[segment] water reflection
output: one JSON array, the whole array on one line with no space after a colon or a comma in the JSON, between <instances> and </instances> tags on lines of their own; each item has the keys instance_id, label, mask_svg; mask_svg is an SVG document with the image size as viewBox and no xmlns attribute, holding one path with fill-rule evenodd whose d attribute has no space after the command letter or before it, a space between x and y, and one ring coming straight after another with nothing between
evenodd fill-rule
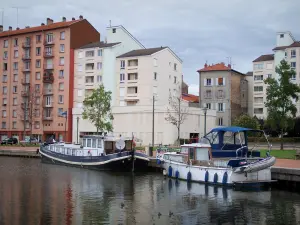
<instances>
[{"instance_id":1,"label":"water reflection","mask_svg":"<svg viewBox=\"0 0 300 225\"><path fill-rule=\"evenodd\" d=\"M243 224L300 224L300 194L279 191L241 192L224 188L190 183L164 178L159 174L127 174L121 173L115 174L52 165L42 164L35 159L0 158L0 224L102 224Z\"/></svg>"}]
</instances>

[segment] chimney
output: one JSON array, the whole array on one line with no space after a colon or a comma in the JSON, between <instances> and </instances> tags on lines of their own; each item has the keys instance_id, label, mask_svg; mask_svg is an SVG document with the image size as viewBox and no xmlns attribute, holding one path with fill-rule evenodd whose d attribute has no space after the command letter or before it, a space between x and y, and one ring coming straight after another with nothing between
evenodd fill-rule
<instances>
[{"instance_id":1,"label":"chimney","mask_svg":"<svg viewBox=\"0 0 300 225\"><path fill-rule=\"evenodd\" d=\"M41 26L46 25L43 23L41 23Z\"/></svg>"},{"instance_id":2,"label":"chimney","mask_svg":"<svg viewBox=\"0 0 300 225\"><path fill-rule=\"evenodd\" d=\"M62 21L65 22L66 22L66 17L62 17Z\"/></svg>"},{"instance_id":3,"label":"chimney","mask_svg":"<svg viewBox=\"0 0 300 225\"><path fill-rule=\"evenodd\" d=\"M107 43L107 37L105 37L105 43Z\"/></svg>"},{"instance_id":4,"label":"chimney","mask_svg":"<svg viewBox=\"0 0 300 225\"><path fill-rule=\"evenodd\" d=\"M82 14L81 16L80 14L79 19L82 20L83 18Z\"/></svg>"},{"instance_id":5,"label":"chimney","mask_svg":"<svg viewBox=\"0 0 300 225\"><path fill-rule=\"evenodd\" d=\"M9 27L9 31L12 31L12 27L10 25Z\"/></svg>"},{"instance_id":6,"label":"chimney","mask_svg":"<svg viewBox=\"0 0 300 225\"><path fill-rule=\"evenodd\" d=\"M204 68L207 68L207 63L205 63L204 66Z\"/></svg>"},{"instance_id":7,"label":"chimney","mask_svg":"<svg viewBox=\"0 0 300 225\"><path fill-rule=\"evenodd\" d=\"M231 68L231 64L228 64L228 68L232 69Z\"/></svg>"},{"instance_id":8,"label":"chimney","mask_svg":"<svg viewBox=\"0 0 300 225\"><path fill-rule=\"evenodd\" d=\"M30 26L25 26L25 28L30 28Z\"/></svg>"},{"instance_id":9,"label":"chimney","mask_svg":"<svg viewBox=\"0 0 300 225\"><path fill-rule=\"evenodd\" d=\"M19 30L21 28L17 27L16 30Z\"/></svg>"},{"instance_id":10,"label":"chimney","mask_svg":"<svg viewBox=\"0 0 300 225\"><path fill-rule=\"evenodd\" d=\"M54 21L49 18L47 18L47 25L54 23L52 22Z\"/></svg>"},{"instance_id":11,"label":"chimney","mask_svg":"<svg viewBox=\"0 0 300 225\"><path fill-rule=\"evenodd\" d=\"M3 25L0 25L0 32L3 32Z\"/></svg>"},{"instance_id":12,"label":"chimney","mask_svg":"<svg viewBox=\"0 0 300 225\"><path fill-rule=\"evenodd\" d=\"M75 19L73 16L72 18L73 22Z\"/></svg>"}]
</instances>

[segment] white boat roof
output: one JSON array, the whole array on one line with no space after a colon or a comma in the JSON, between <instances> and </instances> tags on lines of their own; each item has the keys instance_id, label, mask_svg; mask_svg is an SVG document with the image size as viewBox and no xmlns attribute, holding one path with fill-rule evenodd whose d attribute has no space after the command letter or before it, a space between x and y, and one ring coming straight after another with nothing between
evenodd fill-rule
<instances>
[{"instance_id":1,"label":"white boat roof","mask_svg":"<svg viewBox=\"0 0 300 225\"><path fill-rule=\"evenodd\" d=\"M180 146L183 147L192 147L205 148L209 148L212 146L210 144L200 143L193 143L189 144L185 144Z\"/></svg>"}]
</instances>

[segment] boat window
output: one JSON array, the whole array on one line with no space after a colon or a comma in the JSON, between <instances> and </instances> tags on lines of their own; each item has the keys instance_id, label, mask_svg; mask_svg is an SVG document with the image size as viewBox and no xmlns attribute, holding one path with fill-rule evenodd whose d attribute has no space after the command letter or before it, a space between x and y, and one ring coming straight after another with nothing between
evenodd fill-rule
<instances>
[{"instance_id":1,"label":"boat window","mask_svg":"<svg viewBox=\"0 0 300 225\"><path fill-rule=\"evenodd\" d=\"M91 147L91 139L87 139L87 145L85 146L90 147Z\"/></svg>"},{"instance_id":2,"label":"boat window","mask_svg":"<svg viewBox=\"0 0 300 225\"><path fill-rule=\"evenodd\" d=\"M84 147L88 146L86 144L86 139L83 139L83 147Z\"/></svg>"},{"instance_id":3,"label":"boat window","mask_svg":"<svg viewBox=\"0 0 300 225\"><path fill-rule=\"evenodd\" d=\"M235 144L240 145L245 145L245 136L244 132L239 132L241 133L237 133L235 136Z\"/></svg>"},{"instance_id":4,"label":"boat window","mask_svg":"<svg viewBox=\"0 0 300 225\"><path fill-rule=\"evenodd\" d=\"M188 151L188 148L186 147L182 147L181 149L181 153L184 153L182 154L186 153L187 155Z\"/></svg>"},{"instance_id":5,"label":"boat window","mask_svg":"<svg viewBox=\"0 0 300 225\"><path fill-rule=\"evenodd\" d=\"M162 157L166 160L170 159L169 158L169 155L165 155Z\"/></svg>"},{"instance_id":6,"label":"boat window","mask_svg":"<svg viewBox=\"0 0 300 225\"><path fill-rule=\"evenodd\" d=\"M194 159L194 148L189 148L189 159Z\"/></svg>"},{"instance_id":7,"label":"boat window","mask_svg":"<svg viewBox=\"0 0 300 225\"><path fill-rule=\"evenodd\" d=\"M76 154L76 150L74 149L72 149L72 155L75 156Z\"/></svg>"},{"instance_id":8,"label":"boat window","mask_svg":"<svg viewBox=\"0 0 300 225\"><path fill-rule=\"evenodd\" d=\"M212 132L208 134L207 133L206 137L210 142L212 144L219 144L219 137L218 132Z\"/></svg>"},{"instance_id":9,"label":"boat window","mask_svg":"<svg viewBox=\"0 0 300 225\"><path fill-rule=\"evenodd\" d=\"M100 139L98 139L98 148L102 148L102 140Z\"/></svg>"},{"instance_id":10,"label":"boat window","mask_svg":"<svg viewBox=\"0 0 300 225\"><path fill-rule=\"evenodd\" d=\"M226 144L234 144L234 133L232 132L225 132L224 134L223 143Z\"/></svg>"},{"instance_id":11,"label":"boat window","mask_svg":"<svg viewBox=\"0 0 300 225\"><path fill-rule=\"evenodd\" d=\"M92 147L95 148L96 148L96 139L92 139Z\"/></svg>"}]
</instances>

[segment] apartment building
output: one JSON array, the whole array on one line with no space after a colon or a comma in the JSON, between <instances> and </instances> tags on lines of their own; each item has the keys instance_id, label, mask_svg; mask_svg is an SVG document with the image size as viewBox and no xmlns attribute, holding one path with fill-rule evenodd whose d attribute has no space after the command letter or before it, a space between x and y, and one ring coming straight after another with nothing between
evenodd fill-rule
<instances>
[{"instance_id":1,"label":"apartment building","mask_svg":"<svg viewBox=\"0 0 300 225\"><path fill-rule=\"evenodd\" d=\"M242 113L247 113L248 109L248 82L243 73L237 71L232 69L230 64L226 65L223 63L219 63L214 65L209 65L205 64L203 68L198 70L199 76L199 91L200 105L209 109L215 110L217 111L216 116L217 116L216 125L219 126L230 126L233 120Z\"/></svg>"},{"instance_id":2,"label":"apartment building","mask_svg":"<svg viewBox=\"0 0 300 225\"><path fill-rule=\"evenodd\" d=\"M261 55L253 61L253 114L261 119L267 119L267 110L264 104L266 100L266 93L267 85L263 81L268 77L272 77L278 79L278 75L275 71L275 68L280 65L281 60L285 59L296 72L296 75L290 80L296 84L300 84L300 42L295 40L291 32L278 32L276 35L276 45L273 49L274 54ZM300 115L300 102L295 102L298 110L297 115Z\"/></svg>"},{"instance_id":3,"label":"apartment building","mask_svg":"<svg viewBox=\"0 0 300 225\"><path fill-rule=\"evenodd\" d=\"M117 85L116 70L116 57L134 49L144 49L145 47L131 34L122 26L111 26L106 29L106 36L105 41L99 41L85 45L75 50L75 66L74 95L73 106L74 104L73 113L73 133L72 141L77 143L77 136L85 134L90 134L96 132L96 128L90 121L82 119L83 106L83 102L86 96L87 96L102 83L104 85L105 89L112 92L112 100L111 105L114 106Z\"/></svg>"},{"instance_id":4,"label":"apartment building","mask_svg":"<svg viewBox=\"0 0 300 225\"><path fill-rule=\"evenodd\" d=\"M17 28L14 30L9 26L9 30L3 31L3 27L0 25L0 56L1 60L0 67L2 81L0 85L1 96L0 100L2 117L0 117L0 134L1 138L15 136L21 140L30 134L44 140L51 136L58 140L71 141L72 121L73 94L74 76L74 49L89 43L100 40L100 33L86 20L81 16L77 19L73 18L68 22L64 16L60 22L55 22L51 19L47 17L47 22L35 27L28 26L23 29ZM61 116L63 112L67 112L67 118Z\"/></svg>"},{"instance_id":5,"label":"apartment building","mask_svg":"<svg viewBox=\"0 0 300 225\"><path fill-rule=\"evenodd\" d=\"M246 77L245 77L248 82L248 94L247 92L248 98L248 116L249 114L252 118L253 116L253 71L250 71L245 74Z\"/></svg>"}]
</instances>

